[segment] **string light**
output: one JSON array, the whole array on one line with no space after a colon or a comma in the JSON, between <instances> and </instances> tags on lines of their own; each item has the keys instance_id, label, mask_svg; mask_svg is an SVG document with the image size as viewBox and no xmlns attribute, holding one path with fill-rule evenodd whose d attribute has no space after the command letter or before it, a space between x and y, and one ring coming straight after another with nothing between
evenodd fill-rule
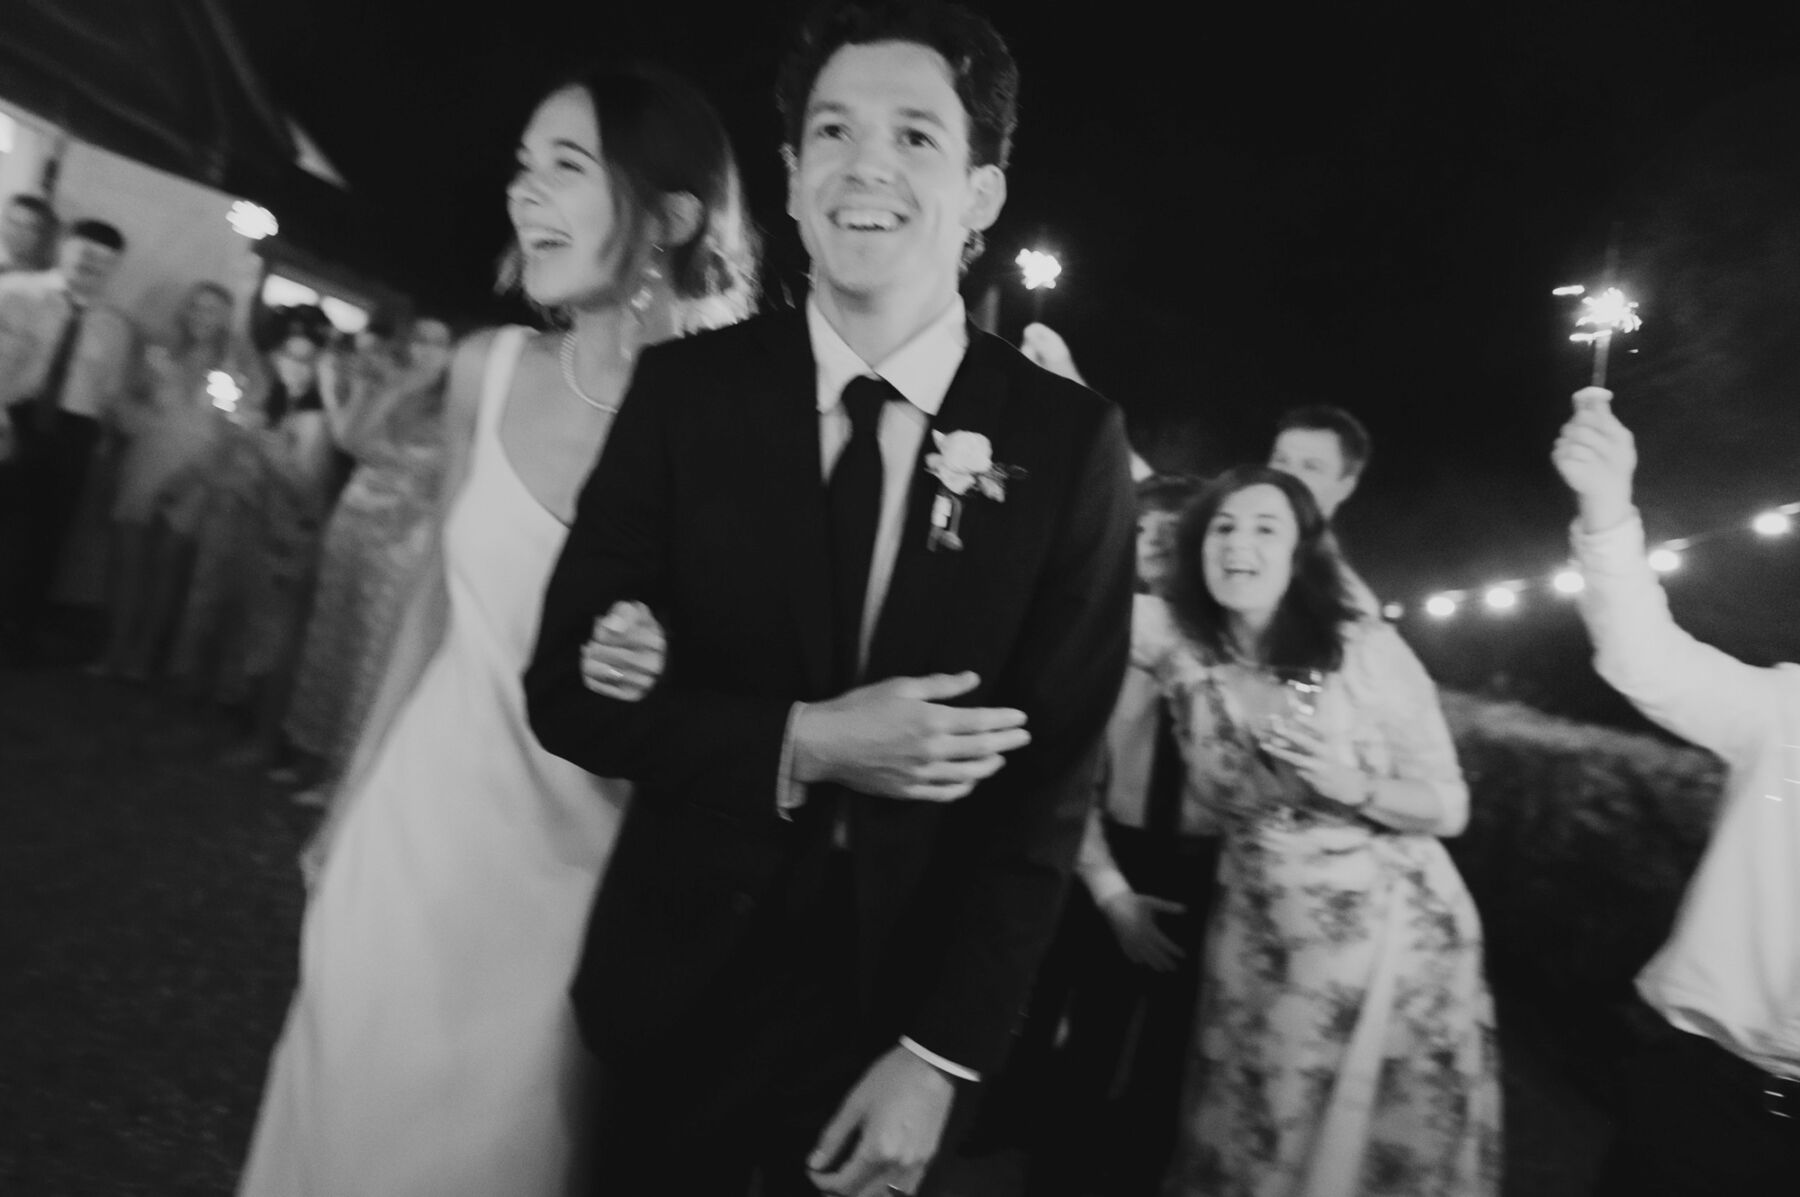
<instances>
[{"instance_id":1,"label":"string light","mask_svg":"<svg viewBox=\"0 0 1800 1197\"><path fill-rule=\"evenodd\" d=\"M1515 610L1519 603L1519 592L1511 583L1489 587L1484 594L1484 603L1488 610L1500 614L1508 614Z\"/></svg>"},{"instance_id":2,"label":"string light","mask_svg":"<svg viewBox=\"0 0 1800 1197\"><path fill-rule=\"evenodd\" d=\"M1793 522L1791 516L1781 509L1760 513L1752 522L1752 528L1758 534L1765 537L1774 537L1784 535L1791 531Z\"/></svg>"},{"instance_id":3,"label":"string light","mask_svg":"<svg viewBox=\"0 0 1800 1197\"><path fill-rule=\"evenodd\" d=\"M1587 581L1572 563L1543 575L1539 581L1518 578L1464 589L1445 589L1431 593L1422 604L1410 605L1392 601L1383 608L1382 615L1397 622L1405 617L1409 609L1418 610L1435 620L1446 620L1458 614L1464 606L1479 598L1483 612L1495 617L1508 617L1523 608L1533 591L1569 598L1585 591ZM1800 534L1800 502L1791 502L1763 510L1752 518L1650 545L1645 563L1658 575L1666 576L1687 570L1687 551L1697 545L1729 535L1752 531L1764 539Z\"/></svg>"},{"instance_id":4,"label":"string light","mask_svg":"<svg viewBox=\"0 0 1800 1197\"><path fill-rule=\"evenodd\" d=\"M227 220L234 232L251 240L259 240L276 235L279 231L279 225L275 217L268 209L246 200L238 200L233 203L227 214Z\"/></svg>"}]
</instances>

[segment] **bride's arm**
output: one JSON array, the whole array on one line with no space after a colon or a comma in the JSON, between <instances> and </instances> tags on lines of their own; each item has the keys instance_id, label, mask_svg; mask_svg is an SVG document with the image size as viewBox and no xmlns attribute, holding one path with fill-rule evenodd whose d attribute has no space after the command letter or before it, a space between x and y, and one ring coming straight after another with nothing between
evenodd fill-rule
<instances>
[{"instance_id":1,"label":"bride's arm","mask_svg":"<svg viewBox=\"0 0 1800 1197\"><path fill-rule=\"evenodd\" d=\"M380 685L334 789L328 815L302 854L302 867L310 885L358 789L398 713L442 644L447 627L449 601L443 561L442 531L447 514L466 481L477 418L484 367L494 334L491 329L467 337L459 346L448 373L443 425L445 461L440 490L428 519L428 549L402 587L404 609Z\"/></svg>"}]
</instances>

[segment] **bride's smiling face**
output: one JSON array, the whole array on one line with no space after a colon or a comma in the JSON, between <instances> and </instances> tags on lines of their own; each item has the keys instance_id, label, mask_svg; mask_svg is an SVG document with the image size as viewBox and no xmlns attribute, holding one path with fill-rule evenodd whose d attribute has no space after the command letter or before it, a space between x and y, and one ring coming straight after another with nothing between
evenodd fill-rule
<instances>
[{"instance_id":1,"label":"bride's smiling face","mask_svg":"<svg viewBox=\"0 0 1800 1197\"><path fill-rule=\"evenodd\" d=\"M522 136L517 151L517 169L507 191L508 207L523 265L522 283L529 298L543 307L578 306L615 289L622 252L622 213L601 153L599 125L592 100L584 89L570 86L551 94L537 109Z\"/></svg>"}]
</instances>

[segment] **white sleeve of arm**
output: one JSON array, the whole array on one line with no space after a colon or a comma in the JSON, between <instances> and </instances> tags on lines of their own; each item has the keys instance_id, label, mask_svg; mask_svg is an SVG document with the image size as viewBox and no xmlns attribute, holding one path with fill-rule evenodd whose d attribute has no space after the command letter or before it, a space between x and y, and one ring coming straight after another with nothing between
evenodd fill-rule
<instances>
[{"instance_id":1,"label":"white sleeve of arm","mask_svg":"<svg viewBox=\"0 0 1800 1197\"><path fill-rule=\"evenodd\" d=\"M1773 670L1751 666L1693 638L1673 621L1662 586L1647 563L1642 522L1635 513L1622 524L1597 534L1574 530L1571 540L1586 583L1578 604L1595 647L1595 670L1646 716L1682 738L1727 756L1741 737L1764 724L1760 717L1778 697L1779 683Z\"/></svg>"}]
</instances>

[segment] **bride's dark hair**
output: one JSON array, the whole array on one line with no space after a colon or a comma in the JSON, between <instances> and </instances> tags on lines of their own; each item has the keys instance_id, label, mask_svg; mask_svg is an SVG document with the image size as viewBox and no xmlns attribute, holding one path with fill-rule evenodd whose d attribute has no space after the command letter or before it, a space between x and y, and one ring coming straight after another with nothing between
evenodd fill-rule
<instances>
[{"instance_id":1,"label":"bride's dark hair","mask_svg":"<svg viewBox=\"0 0 1800 1197\"><path fill-rule=\"evenodd\" d=\"M652 216L665 198L685 192L699 200L702 215L695 235L683 244L665 246L667 280L682 307L685 327L712 327L741 319L754 310L757 287L758 237L744 209L734 155L718 111L696 86L667 69L640 63L599 63L565 76L543 92L538 101L573 86L587 93L596 113L602 159L622 214L629 277L648 256ZM503 292L516 288L521 277L522 257L515 243L501 258L498 283Z\"/></svg>"}]
</instances>

